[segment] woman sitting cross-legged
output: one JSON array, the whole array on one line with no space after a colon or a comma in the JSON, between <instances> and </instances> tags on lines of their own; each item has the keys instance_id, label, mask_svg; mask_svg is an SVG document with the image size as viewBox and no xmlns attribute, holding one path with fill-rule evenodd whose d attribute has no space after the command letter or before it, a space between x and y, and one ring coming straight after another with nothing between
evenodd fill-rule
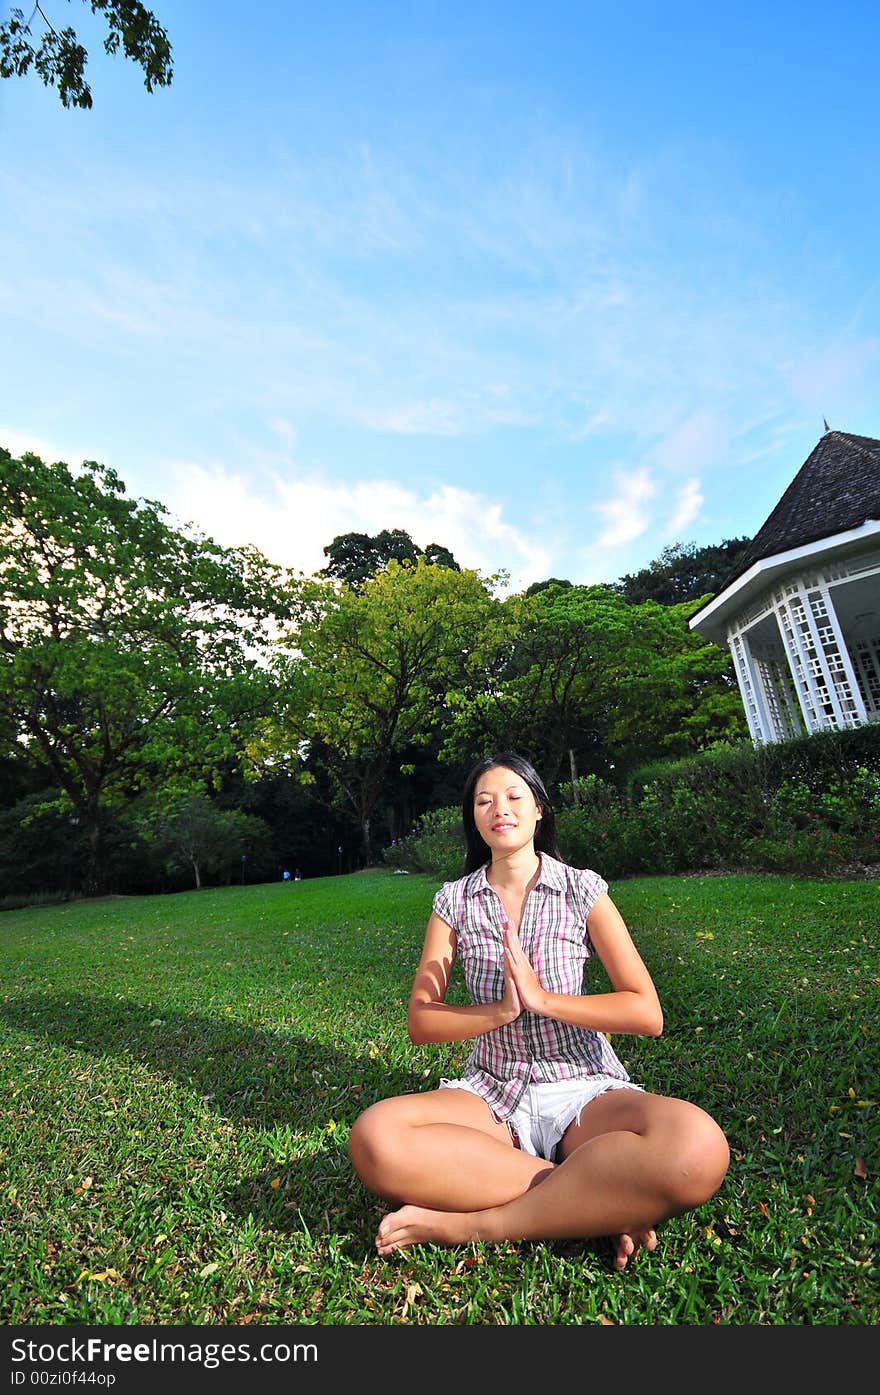
<instances>
[{"instance_id":1,"label":"woman sitting cross-legged","mask_svg":"<svg viewBox=\"0 0 880 1395\"><path fill-rule=\"evenodd\" d=\"M556 848L554 815L545 786L529 761L512 751L479 760L467 777L462 813L468 851L464 876L441 886L436 893L409 1002L408 1030L415 1044L473 1041L461 1079L442 1080L438 1089L383 1099L364 1110L352 1127L349 1144L351 1163L367 1188L394 1205L379 1223L375 1246L381 1255L415 1245L613 1236L615 1268L622 1269L640 1249L654 1250L659 1223L707 1201L722 1184L729 1162L728 1144L718 1124L694 1102L652 1094L631 1080L608 1039L609 1034L661 1035L664 1017L652 979L600 875L565 864ZM452 965L460 961L471 1002L467 1006L445 1003ZM584 964L598 955L610 982L610 990L584 993Z\"/></svg>"}]
</instances>

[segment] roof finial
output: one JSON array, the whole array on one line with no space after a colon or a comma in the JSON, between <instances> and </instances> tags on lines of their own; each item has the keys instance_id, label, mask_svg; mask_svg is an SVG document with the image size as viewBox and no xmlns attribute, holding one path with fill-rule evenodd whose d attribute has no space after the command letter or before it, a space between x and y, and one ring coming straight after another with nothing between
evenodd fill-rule
<instances>
[{"instance_id":1,"label":"roof finial","mask_svg":"<svg viewBox=\"0 0 880 1395\"><path fill-rule=\"evenodd\" d=\"M826 419L823 417L824 429L826 434L831 430Z\"/></svg>"}]
</instances>

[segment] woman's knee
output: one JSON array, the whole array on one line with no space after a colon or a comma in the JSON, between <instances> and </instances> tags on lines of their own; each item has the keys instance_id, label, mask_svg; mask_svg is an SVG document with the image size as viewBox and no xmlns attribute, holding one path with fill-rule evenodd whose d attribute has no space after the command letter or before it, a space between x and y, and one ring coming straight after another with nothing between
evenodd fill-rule
<instances>
[{"instance_id":1,"label":"woman's knee","mask_svg":"<svg viewBox=\"0 0 880 1395\"><path fill-rule=\"evenodd\" d=\"M368 1160L375 1152L381 1141L381 1129L380 1112L383 1101L368 1107L355 1121L350 1130L348 1144L349 1155L356 1168L360 1171L359 1162Z\"/></svg>"},{"instance_id":2,"label":"woman's knee","mask_svg":"<svg viewBox=\"0 0 880 1395\"><path fill-rule=\"evenodd\" d=\"M348 1147L349 1157L356 1171L367 1184L374 1187L386 1168L400 1152L400 1129L405 1123L405 1112L399 1100L390 1099L376 1102L365 1110L355 1121L349 1133Z\"/></svg>"},{"instance_id":3,"label":"woman's knee","mask_svg":"<svg viewBox=\"0 0 880 1395\"><path fill-rule=\"evenodd\" d=\"M688 1209L704 1203L719 1189L728 1169L730 1156L728 1143L722 1130L710 1116L694 1106L687 1125L680 1135L674 1157L675 1164L672 1183L677 1206Z\"/></svg>"}]
</instances>

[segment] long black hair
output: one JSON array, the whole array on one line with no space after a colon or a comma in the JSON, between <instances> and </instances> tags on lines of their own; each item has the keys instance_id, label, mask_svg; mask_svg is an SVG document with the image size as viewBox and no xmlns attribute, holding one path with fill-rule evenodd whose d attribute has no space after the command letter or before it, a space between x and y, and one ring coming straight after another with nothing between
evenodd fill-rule
<instances>
[{"instance_id":1,"label":"long black hair","mask_svg":"<svg viewBox=\"0 0 880 1395\"><path fill-rule=\"evenodd\" d=\"M477 782L489 769L500 768L510 769L525 782L543 813L536 827L534 841L535 851L562 860L556 844L556 819L545 784L529 760L518 752L504 752L482 758L473 766L465 782L462 804L462 817L467 848L465 867L465 874L472 873L491 859L491 850L477 830L474 814L474 799Z\"/></svg>"}]
</instances>

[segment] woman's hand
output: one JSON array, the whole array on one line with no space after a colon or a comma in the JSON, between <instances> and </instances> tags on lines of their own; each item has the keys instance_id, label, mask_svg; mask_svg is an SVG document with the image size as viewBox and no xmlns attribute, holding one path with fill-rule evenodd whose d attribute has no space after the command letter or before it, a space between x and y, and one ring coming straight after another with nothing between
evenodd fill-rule
<instances>
[{"instance_id":1,"label":"woman's hand","mask_svg":"<svg viewBox=\"0 0 880 1395\"><path fill-rule=\"evenodd\" d=\"M516 930L507 923L504 932L505 960L505 972L512 978L521 1006L530 1011L542 1014L546 1012L547 995L541 986L531 965L523 950Z\"/></svg>"},{"instance_id":2,"label":"woman's hand","mask_svg":"<svg viewBox=\"0 0 880 1395\"><path fill-rule=\"evenodd\" d=\"M505 1025L519 1017L523 1007L515 978L508 963L506 945L503 967L504 981L504 990L502 998L499 1003L499 1010Z\"/></svg>"}]
</instances>

